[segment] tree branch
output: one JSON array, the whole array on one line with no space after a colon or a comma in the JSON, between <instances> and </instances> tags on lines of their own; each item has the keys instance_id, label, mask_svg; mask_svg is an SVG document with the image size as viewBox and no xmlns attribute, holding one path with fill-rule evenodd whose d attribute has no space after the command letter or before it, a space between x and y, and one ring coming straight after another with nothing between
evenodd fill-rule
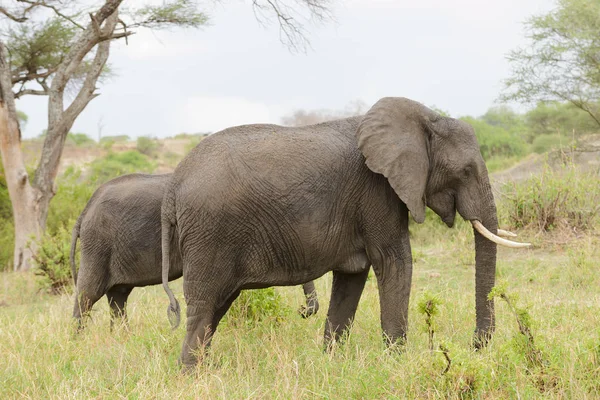
<instances>
[{"instance_id":1,"label":"tree branch","mask_svg":"<svg viewBox=\"0 0 600 400\"><path fill-rule=\"evenodd\" d=\"M39 73L35 72L26 74L27 75L15 76L13 74L12 81L13 85L20 82L25 82L42 78L46 78L53 74L58 68L59 67L54 67L49 69L45 72Z\"/></svg>"},{"instance_id":2,"label":"tree branch","mask_svg":"<svg viewBox=\"0 0 600 400\"><path fill-rule=\"evenodd\" d=\"M43 146L42 157L36 170L33 185L45 193L51 193L60 161L61 151L68 132L75 120L93 98L98 96L95 92L97 81L109 57L110 41L118 20L118 6L122 0L107 0L106 4L93 16L92 21L65 59L66 68L61 67L54 77L50 91L48 132ZM67 109L63 111L63 102L64 86L87 52L82 55L81 50L97 44L96 53L87 73L83 84L74 100ZM112 13L106 16L108 5L114 6ZM98 31L92 26L98 22ZM56 83L57 77L64 81ZM105 22L102 28L101 22Z\"/></svg>"},{"instance_id":3,"label":"tree branch","mask_svg":"<svg viewBox=\"0 0 600 400\"><path fill-rule=\"evenodd\" d=\"M29 19L24 15L20 16L20 17L13 14L3 7L0 7L0 13L5 15L6 16L10 19L16 22L20 22L19 23L27 21Z\"/></svg>"},{"instance_id":4,"label":"tree branch","mask_svg":"<svg viewBox=\"0 0 600 400\"><path fill-rule=\"evenodd\" d=\"M14 98L17 99L25 95L33 95L44 96L49 94L49 92L45 90L44 90L23 89L18 91L18 92L14 94Z\"/></svg>"},{"instance_id":5,"label":"tree branch","mask_svg":"<svg viewBox=\"0 0 600 400\"><path fill-rule=\"evenodd\" d=\"M27 4L29 4L32 6L28 10L34 7L38 6L50 9L58 16L70 22L74 25L83 30L86 29L82 25L76 22L73 18L68 16L64 14L57 8L53 5L46 3L46 1L18 0L16 1Z\"/></svg>"}]
</instances>

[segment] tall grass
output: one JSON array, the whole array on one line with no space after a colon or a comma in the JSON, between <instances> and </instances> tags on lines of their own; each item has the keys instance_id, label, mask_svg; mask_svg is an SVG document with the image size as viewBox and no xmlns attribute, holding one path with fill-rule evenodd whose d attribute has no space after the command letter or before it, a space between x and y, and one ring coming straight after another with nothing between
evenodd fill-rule
<instances>
[{"instance_id":1,"label":"tall grass","mask_svg":"<svg viewBox=\"0 0 600 400\"><path fill-rule=\"evenodd\" d=\"M518 296L520 309L526 309L536 346L543 352L546 363L543 369L532 367L521 344L521 335L512 310L502 302L496 302L497 331L489 346L480 352L473 352L471 345L474 323L474 269L472 232L468 225L458 221L456 228L448 229L433 218L425 224L412 228L414 263L412 299L410 307L408 344L401 353L391 352L384 347L379 318L379 303L376 279L368 279L348 341L330 354L322 353L322 336L326 311L305 320L294 311L305 299L299 287L274 289L282 306L270 317L252 324L241 323L232 312L219 327L208 358L192 376L181 375L177 362L186 328L170 331L165 311L168 302L160 286L134 289L129 302L130 327L118 326L111 332L106 301L99 302L85 331L76 337L70 316L73 299L71 295L50 296L38 290L28 274L3 273L0 289L0 354L4 355L0 367L0 398L355 398L595 398L600 396L600 277L596 267L600 254L598 237L589 235L570 243L536 250L498 250L498 279L512 296ZM424 329L424 316L418 312L419 299L436 298L434 352L430 351L430 333ZM328 274L316 282L323 310L327 309L332 277ZM445 374L448 363L437 343L443 343L452 362ZM180 279L172 285L178 298L183 299Z\"/></svg>"},{"instance_id":2,"label":"tall grass","mask_svg":"<svg viewBox=\"0 0 600 400\"><path fill-rule=\"evenodd\" d=\"M523 182L506 184L503 189L504 197L501 202L500 210L503 221L512 228L531 228L541 231L551 231L557 229L566 229L574 231L580 231L592 229L600 225L600 181L597 173L583 173L574 165L568 163L561 167L554 169L547 166L540 175L534 176Z\"/></svg>"}]
</instances>

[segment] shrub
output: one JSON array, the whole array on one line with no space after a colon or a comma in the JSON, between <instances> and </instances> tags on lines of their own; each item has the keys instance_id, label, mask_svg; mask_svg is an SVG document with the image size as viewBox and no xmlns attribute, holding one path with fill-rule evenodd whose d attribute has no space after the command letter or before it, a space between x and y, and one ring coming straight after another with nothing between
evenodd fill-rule
<instances>
[{"instance_id":1,"label":"shrub","mask_svg":"<svg viewBox=\"0 0 600 400\"><path fill-rule=\"evenodd\" d=\"M72 166L67 168L64 174L57 179L57 193L51 202L49 207L46 227L46 231L50 234L56 233L60 227L67 228L70 220L76 220L92 195L96 189L96 185L92 184L80 182L81 174L81 170Z\"/></svg>"},{"instance_id":2,"label":"shrub","mask_svg":"<svg viewBox=\"0 0 600 400\"><path fill-rule=\"evenodd\" d=\"M72 284L73 280L70 267L69 259L71 236L70 229L61 226L55 234L45 233L38 243L38 248L33 257L33 263L35 268L36 282L40 290L44 290L52 294L61 294ZM73 227L74 221L70 221L69 226Z\"/></svg>"},{"instance_id":3,"label":"shrub","mask_svg":"<svg viewBox=\"0 0 600 400\"><path fill-rule=\"evenodd\" d=\"M77 146L83 146L95 144L95 141L85 134L83 133L73 133L69 132L67 136L67 141L72 143L76 145Z\"/></svg>"},{"instance_id":4,"label":"shrub","mask_svg":"<svg viewBox=\"0 0 600 400\"><path fill-rule=\"evenodd\" d=\"M137 138L136 149L141 153L147 156L152 157L156 157L157 153L157 150L159 146L158 142L154 139L142 136Z\"/></svg>"},{"instance_id":5,"label":"shrub","mask_svg":"<svg viewBox=\"0 0 600 400\"><path fill-rule=\"evenodd\" d=\"M13 222L12 207L5 178L2 164L0 159L0 271L9 269L12 263L14 244L14 227Z\"/></svg>"},{"instance_id":6,"label":"shrub","mask_svg":"<svg viewBox=\"0 0 600 400\"><path fill-rule=\"evenodd\" d=\"M12 264L14 252L14 225L11 217L10 219L0 219L0 271L4 271L12 269Z\"/></svg>"},{"instance_id":7,"label":"shrub","mask_svg":"<svg viewBox=\"0 0 600 400\"><path fill-rule=\"evenodd\" d=\"M524 156L528 151L527 144L523 138L516 132L510 131L505 129L499 125L497 126L491 125L484 121L477 119L467 117L461 119L473 126L480 148L484 160L488 160L494 157L505 157Z\"/></svg>"},{"instance_id":8,"label":"shrub","mask_svg":"<svg viewBox=\"0 0 600 400\"><path fill-rule=\"evenodd\" d=\"M133 150L120 153L114 153L110 152L106 157L94 160L90 166L90 179L98 184L101 184L113 178L127 173L140 172L150 173L156 168L156 164L148 159L145 155Z\"/></svg>"},{"instance_id":9,"label":"shrub","mask_svg":"<svg viewBox=\"0 0 600 400\"><path fill-rule=\"evenodd\" d=\"M261 321L270 320L277 323L283 320L283 316L290 311L287 307L280 296L273 287L255 290L243 290L226 315L226 319L229 325L236 326L244 325L253 327Z\"/></svg>"},{"instance_id":10,"label":"shrub","mask_svg":"<svg viewBox=\"0 0 600 400\"><path fill-rule=\"evenodd\" d=\"M567 147L571 145L571 140L559 134L548 134L546 135L541 135L534 138L532 144L532 148L533 152L540 154L553 150L559 149Z\"/></svg>"},{"instance_id":11,"label":"shrub","mask_svg":"<svg viewBox=\"0 0 600 400\"><path fill-rule=\"evenodd\" d=\"M519 183L505 184L504 189L506 199L502 202L500 207L501 217L507 225L513 228L521 228L530 227L543 231L549 231L561 227L577 230L583 230L592 228L599 222L600 206L600 188L597 175L590 173L582 173L574 165L568 164L553 170L547 165L540 176L535 176Z\"/></svg>"}]
</instances>

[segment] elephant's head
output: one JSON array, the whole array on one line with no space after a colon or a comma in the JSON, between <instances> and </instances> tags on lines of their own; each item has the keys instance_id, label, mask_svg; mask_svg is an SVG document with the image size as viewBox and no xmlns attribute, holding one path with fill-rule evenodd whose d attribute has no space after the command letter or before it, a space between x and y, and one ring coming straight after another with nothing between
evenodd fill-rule
<instances>
[{"instance_id":1,"label":"elephant's head","mask_svg":"<svg viewBox=\"0 0 600 400\"><path fill-rule=\"evenodd\" d=\"M358 145L369 169L386 177L397 195L407 206L414 220L419 223L424 222L426 205L436 212L449 227L453 225L456 212L474 225L476 257L476 312L477 318L476 345L484 345L494 329L494 304L487 297L495 282L496 256L496 244L524 245L499 238L495 234L498 228L496 208L486 166L483 159L472 126L462 121L442 116L421 104L405 98L387 98L380 100L369 110L362 120L357 131Z\"/></svg>"}]
</instances>

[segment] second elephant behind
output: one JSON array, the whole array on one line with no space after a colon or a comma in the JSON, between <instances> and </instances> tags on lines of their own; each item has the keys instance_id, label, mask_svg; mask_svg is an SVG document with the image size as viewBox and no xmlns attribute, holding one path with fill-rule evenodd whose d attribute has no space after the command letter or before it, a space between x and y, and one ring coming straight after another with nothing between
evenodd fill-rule
<instances>
[{"instance_id":1,"label":"second elephant behind","mask_svg":"<svg viewBox=\"0 0 600 400\"><path fill-rule=\"evenodd\" d=\"M171 175L128 174L114 179L100 186L94 193L78 219L73 229L70 260L77 293L74 306L73 315L82 327L82 318L102 296L106 294L111 310L112 317L126 318L126 302L133 288L157 284L161 283L162 260L161 241L161 205L164 193ZM178 244L178 238L174 236L171 246L169 281L182 277L182 262ZM313 281L303 285L308 304L301 309L301 314L306 317L316 313L319 307ZM76 243L79 238L81 245L81 264L78 273L75 264Z\"/></svg>"}]
</instances>

